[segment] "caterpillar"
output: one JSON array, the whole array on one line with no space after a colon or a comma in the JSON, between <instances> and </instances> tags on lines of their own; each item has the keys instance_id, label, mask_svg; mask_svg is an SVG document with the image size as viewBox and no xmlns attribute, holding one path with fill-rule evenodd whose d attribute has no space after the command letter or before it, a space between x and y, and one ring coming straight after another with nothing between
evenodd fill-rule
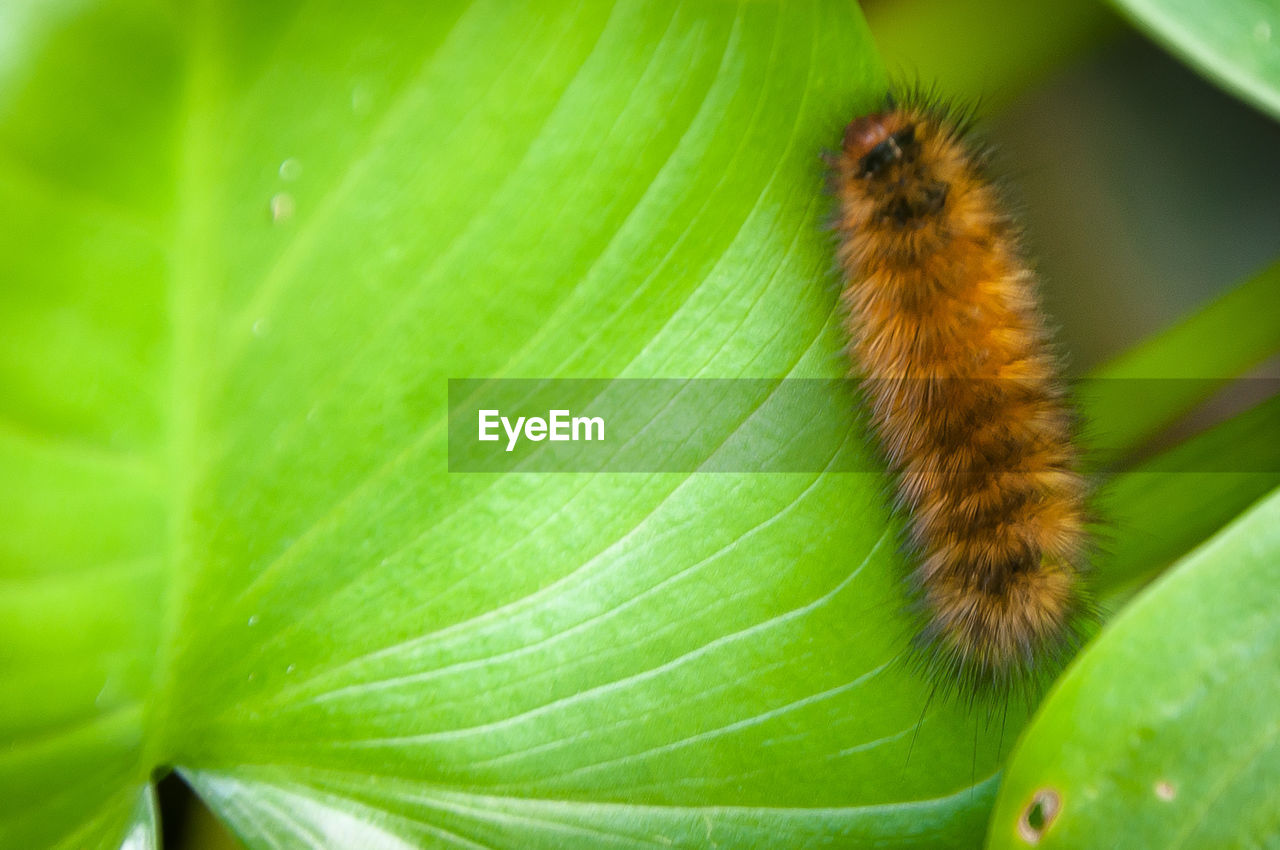
<instances>
[{"instance_id":1,"label":"caterpillar","mask_svg":"<svg viewBox=\"0 0 1280 850\"><path fill-rule=\"evenodd\" d=\"M1086 483L1079 471L1074 421L1036 295L1036 279L1022 253L1020 233L987 174L988 152L969 141L969 118L915 94L848 123L839 153L832 157L839 262L845 283L842 293L852 370L859 377L875 435L894 475L897 507L907 518L911 594L920 624L910 654L935 685L975 697L1021 690L1032 696L1075 650L1090 616L1082 564L1087 550Z\"/></svg>"}]
</instances>

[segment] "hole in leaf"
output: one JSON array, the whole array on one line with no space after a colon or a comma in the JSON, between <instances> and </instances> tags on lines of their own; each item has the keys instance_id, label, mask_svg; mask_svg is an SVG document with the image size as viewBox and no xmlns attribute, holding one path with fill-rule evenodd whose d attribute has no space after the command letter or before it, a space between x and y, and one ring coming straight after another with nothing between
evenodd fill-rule
<instances>
[{"instance_id":1,"label":"hole in leaf","mask_svg":"<svg viewBox=\"0 0 1280 850\"><path fill-rule=\"evenodd\" d=\"M1045 788L1037 791L1023 811L1017 826L1018 835L1029 844L1037 844L1042 836L1050 827L1061 810L1061 798L1056 790Z\"/></svg>"},{"instance_id":2,"label":"hole in leaf","mask_svg":"<svg viewBox=\"0 0 1280 850\"><path fill-rule=\"evenodd\" d=\"M158 814L161 828L162 844L165 850L178 847L179 838L185 833L191 810L195 802L195 797L188 787L178 776L166 767L154 770L152 776L159 810Z\"/></svg>"},{"instance_id":3,"label":"hole in leaf","mask_svg":"<svg viewBox=\"0 0 1280 850\"><path fill-rule=\"evenodd\" d=\"M169 767L153 771L153 781L156 785L163 850L191 850L195 848L228 848L240 846L224 826L176 772L171 772Z\"/></svg>"}]
</instances>

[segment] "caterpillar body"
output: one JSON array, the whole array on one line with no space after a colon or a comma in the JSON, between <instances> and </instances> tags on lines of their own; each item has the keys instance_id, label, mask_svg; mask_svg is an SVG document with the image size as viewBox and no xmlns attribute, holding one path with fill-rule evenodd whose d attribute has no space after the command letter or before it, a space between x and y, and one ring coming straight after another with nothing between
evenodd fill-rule
<instances>
[{"instance_id":1,"label":"caterpillar body","mask_svg":"<svg viewBox=\"0 0 1280 850\"><path fill-rule=\"evenodd\" d=\"M834 165L839 260L846 282L842 295L851 337L849 353L871 407L871 423L896 479L898 507L906 514L915 567L910 578L921 622L912 653L938 687L975 697L1021 690L1033 695L1042 680L1055 672L1078 644L1088 609L1081 568L1086 548L1086 485L1077 468L1073 418L1058 376L1059 370L1037 302L1034 276L1020 252L1020 235L985 172L985 153L968 143L966 124L917 96L849 123Z\"/></svg>"}]
</instances>

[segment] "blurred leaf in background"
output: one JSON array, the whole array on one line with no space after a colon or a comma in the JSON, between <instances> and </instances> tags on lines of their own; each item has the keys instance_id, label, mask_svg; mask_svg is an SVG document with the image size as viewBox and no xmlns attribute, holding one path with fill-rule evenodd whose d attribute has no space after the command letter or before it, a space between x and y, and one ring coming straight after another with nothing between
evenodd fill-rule
<instances>
[{"instance_id":1,"label":"blurred leaf in background","mask_svg":"<svg viewBox=\"0 0 1280 850\"><path fill-rule=\"evenodd\" d=\"M1135 23L1203 74L1275 118L1280 118L1280 89L1276 82L1280 77L1280 7L1268 0L1228 0L1210 3L1199 0L1114 0L1115 5Z\"/></svg>"}]
</instances>

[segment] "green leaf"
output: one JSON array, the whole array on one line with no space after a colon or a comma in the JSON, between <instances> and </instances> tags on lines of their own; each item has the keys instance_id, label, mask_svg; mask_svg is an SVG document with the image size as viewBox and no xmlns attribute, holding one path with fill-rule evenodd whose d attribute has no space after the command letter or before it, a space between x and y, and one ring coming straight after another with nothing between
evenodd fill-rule
<instances>
[{"instance_id":1,"label":"green leaf","mask_svg":"<svg viewBox=\"0 0 1280 850\"><path fill-rule=\"evenodd\" d=\"M1116 845L1165 848L1265 846L1280 832L1280 726L1275 709L1280 697L1280 618L1275 617L1275 597L1280 584L1280 493L1275 493L1186 559L1124 611L1078 659L1058 683L1014 752L1000 791L988 847L1084 847Z\"/></svg>"},{"instance_id":2,"label":"green leaf","mask_svg":"<svg viewBox=\"0 0 1280 850\"><path fill-rule=\"evenodd\" d=\"M679 4L184 4L165 10L142 0L14 7L0 89L0 207L12 228L0 263L0 538L2 542L0 846L111 846L137 829L136 800L154 772L176 767L252 848L358 843L510 846L737 842L973 846L983 831L1001 739L955 707L928 705L928 686L896 662L907 640L894 538L878 475L451 475L446 472L445 380L471 376L838 376L842 371L820 157L853 111L880 101L884 78L854 4ZM856 431L841 453L869 452Z\"/></svg>"},{"instance_id":3,"label":"green leaf","mask_svg":"<svg viewBox=\"0 0 1280 850\"><path fill-rule=\"evenodd\" d=\"M201 770L187 776L194 787L226 816L237 835L249 845L386 847L398 850L427 846L505 846L518 834L517 846L535 848L619 846L630 847L772 846L780 842L789 847L847 846L972 847L980 841L982 819L990 810L993 781L940 800L869 806L697 806L568 800L480 794L433 788L420 782L388 779L373 794L367 776L318 773L307 775L305 784L285 778L281 770L245 771L238 777ZM956 821L976 820L980 828L958 836Z\"/></svg>"},{"instance_id":4,"label":"green leaf","mask_svg":"<svg viewBox=\"0 0 1280 850\"><path fill-rule=\"evenodd\" d=\"M1280 483L1280 397L1275 397L1148 460L1135 470L1114 477L1101 492L1096 509L1107 519L1097 565L1095 589L1111 607L1170 563L1205 540Z\"/></svg>"},{"instance_id":5,"label":"green leaf","mask_svg":"<svg viewBox=\"0 0 1280 850\"><path fill-rule=\"evenodd\" d=\"M1157 572L1200 543L1280 482L1280 454L1273 436L1280 425L1280 400L1274 399L1138 462L1143 447L1237 377L1280 350L1280 329L1272 317L1280 311L1280 266L1277 262L1160 333L1155 334L1098 369L1076 387L1089 448L1087 459L1099 471L1100 491L1095 507L1104 521L1096 561L1095 591L1111 609Z\"/></svg>"},{"instance_id":6,"label":"green leaf","mask_svg":"<svg viewBox=\"0 0 1280 850\"><path fill-rule=\"evenodd\" d=\"M1280 311L1280 262L1276 262L1172 326L1142 342L1094 372L1082 387L1081 407L1084 418L1105 436L1094 462L1102 466L1114 463L1203 402L1219 387L1280 351L1280 324L1273 320Z\"/></svg>"},{"instance_id":7,"label":"green leaf","mask_svg":"<svg viewBox=\"0 0 1280 850\"><path fill-rule=\"evenodd\" d=\"M1269 0L1217 0L1211 3L1200 0L1112 0L1115 4L1139 26L1206 76L1234 94L1280 119L1280 6Z\"/></svg>"}]
</instances>

